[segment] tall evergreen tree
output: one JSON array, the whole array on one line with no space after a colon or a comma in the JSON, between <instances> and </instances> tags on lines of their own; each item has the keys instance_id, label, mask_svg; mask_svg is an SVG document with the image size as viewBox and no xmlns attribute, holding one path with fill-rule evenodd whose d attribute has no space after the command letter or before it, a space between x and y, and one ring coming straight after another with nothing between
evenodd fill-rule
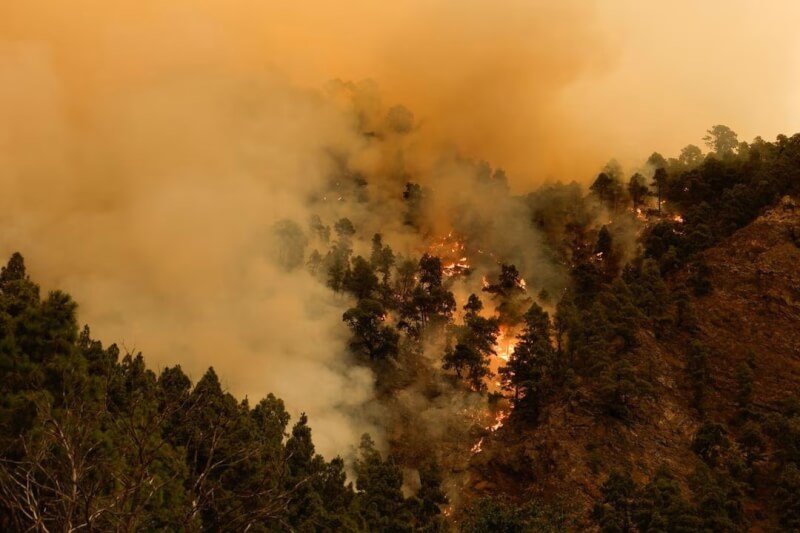
<instances>
[{"instance_id":1,"label":"tall evergreen tree","mask_svg":"<svg viewBox=\"0 0 800 533\"><path fill-rule=\"evenodd\" d=\"M511 355L507 364L499 370L502 380L503 388L511 393L515 407L522 412L532 413L533 417L538 416L541 399L549 372L555 365L555 350L551 341L551 326L548 314L538 304L534 303L524 316L524 328Z\"/></svg>"}]
</instances>

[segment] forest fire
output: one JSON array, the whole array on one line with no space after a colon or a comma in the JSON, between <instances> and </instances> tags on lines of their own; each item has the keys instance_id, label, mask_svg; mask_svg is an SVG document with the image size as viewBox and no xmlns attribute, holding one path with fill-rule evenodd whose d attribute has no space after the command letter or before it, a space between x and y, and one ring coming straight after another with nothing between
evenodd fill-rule
<instances>
[{"instance_id":1,"label":"forest fire","mask_svg":"<svg viewBox=\"0 0 800 533\"><path fill-rule=\"evenodd\" d=\"M495 346L495 350L496 356L505 362L508 362L515 349L516 343L516 338L508 327L501 325Z\"/></svg>"},{"instance_id":2,"label":"forest fire","mask_svg":"<svg viewBox=\"0 0 800 533\"><path fill-rule=\"evenodd\" d=\"M510 410L499 410L495 416L494 423L483 429L490 433L495 433L501 428L502 428L506 420L510 414ZM482 450L483 445L485 441L485 437L481 437L470 449L470 453L474 455L480 453Z\"/></svg>"},{"instance_id":3,"label":"forest fire","mask_svg":"<svg viewBox=\"0 0 800 533\"><path fill-rule=\"evenodd\" d=\"M494 432L498 430L503 426L504 422L508 417L510 413L507 411L500 411L497 415L495 422L489 429L490 431Z\"/></svg>"},{"instance_id":4,"label":"forest fire","mask_svg":"<svg viewBox=\"0 0 800 533\"><path fill-rule=\"evenodd\" d=\"M495 346L495 353L497 360L497 367L502 366L509 361L511 356L514 352L516 344L516 338L511 329L506 326L501 326L499 332ZM490 434L498 431L504 424L510 414L510 408L497 411L491 424L484 427L484 431ZM470 452L473 455L481 452L485 441L485 436L483 436L471 447ZM499 380L492 383L498 390L502 388L502 384ZM493 370L497 373L497 368Z\"/></svg>"},{"instance_id":5,"label":"forest fire","mask_svg":"<svg viewBox=\"0 0 800 533\"><path fill-rule=\"evenodd\" d=\"M461 240L450 231L446 236L436 240L428 247L428 253L438 257L443 261L442 272L445 276L452 277L468 273L471 268L465 253L466 246L462 240Z\"/></svg>"},{"instance_id":6,"label":"forest fire","mask_svg":"<svg viewBox=\"0 0 800 533\"><path fill-rule=\"evenodd\" d=\"M461 257L458 261L445 264L442 268L444 275L450 277L465 273L471 268L468 262L466 257Z\"/></svg>"},{"instance_id":7,"label":"forest fire","mask_svg":"<svg viewBox=\"0 0 800 533\"><path fill-rule=\"evenodd\" d=\"M662 2L551 0L496 3L450 0L405 2L85 0L84 11L63 0L0 1L0 286L0 531L463 531L794 531L800 527L800 111L800 2ZM718 122L734 122L747 138Z\"/></svg>"},{"instance_id":8,"label":"forest fire","mask_svg":"<svg viewBox=\"0 0 800 533\"><path fill-rule=\"evenodd\" d=\"M474 454L480 453L482 450L482 446L484 439L482 436L472 447L470 450L471 453Z\"/></svg>"}]
</instances>

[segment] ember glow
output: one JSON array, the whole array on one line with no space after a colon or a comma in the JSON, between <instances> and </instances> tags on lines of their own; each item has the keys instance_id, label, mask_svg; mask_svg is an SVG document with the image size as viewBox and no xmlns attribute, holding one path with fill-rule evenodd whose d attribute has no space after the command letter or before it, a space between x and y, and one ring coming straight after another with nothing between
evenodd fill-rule
<instances>
[{"instance_id":1,"label":"ember glow","mask_svg":"<svg viewBox=\"0 0 800 533\"><path fill-rule=\"evenodd\" d=\"M504 362L508 362L515 349L516 343L516 337L510 329L506 326L501 326L495 347L496 356Z\"/></svg>"},{"instance_id":2,"label":"ember glow","mask_svg":"<svg viewBox=\"0 0 800 533\"><path fill-rule=\"evenodd\" d=\"M492 426L489 427L490 431L494 432L500 429L503 425L509 414L509 411L500 411L497 415L495 422Z\"/></svg>"},{"instance_id":3,"label":"ember glow","mask_svg":"<svg viewBox=\"0 0 800 533\"><path fill-rule=\"evenodd\" d=\"M508 362L515 349L516 343L516 337L511 329L506 326L501 326L495 347L495 355L493 363L493 371L496 373L499 367ZM494 417L490 424L484 427L484 431L490 434L497 432L502 427L510 415L511 409L507 408L499 410L495 413ZM473 454L481 453L486 436L482 436L471 448L469 452ZM495 390L500 390L502 386L501 381L494 381L492 384Z\"/></svg>"},{"instance_id":4,"label":"ember glow","mask_svg":"<svg viewBox=\"0 0 800 533\"><path fill-rule=\"evenodd\" d=\"M472 269L466 254L466 247L462 239L461 239L451 231L444 237L437 239L428 247L427 252L440 258L443 264L442 269L444 275L448 277L453 277L466 274Z\"/></svg>"},{"instance_id":5,"label":"ember glow","mask_svg":"<svg viewBox=\"0 0 800 533\"><path fill-rule=\"evenodd\" d=\"M476 454L481 452L482 450L482 446L484 439L482 436L472 447L470 451L472 454Z\"/></svg>"},{"instance_id":6,"label":"ember glow","mask_svg":"<svg viewBox=\"0 0 800 533\"><path fill-rule=\"evenodd\" d=\"M510 414L510 409L498 411L494 419L493 423L485 428L485 431L489 432L489 434L497 432L504 424ZM471 447L470 451L473 455L482 452L484 442L486 437L482 437Z\"/></svg>"}]
</instances>

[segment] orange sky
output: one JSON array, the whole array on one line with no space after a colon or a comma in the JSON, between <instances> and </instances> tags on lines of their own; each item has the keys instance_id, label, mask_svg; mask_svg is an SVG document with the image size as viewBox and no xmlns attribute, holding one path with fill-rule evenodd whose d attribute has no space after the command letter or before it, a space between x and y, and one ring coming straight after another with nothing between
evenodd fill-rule
<instances>
[{"instance_id":1,"label":"orange sky","mask_svg":"<svg viewBox=\"0 0 800 533\"><path fill-rule=\"evenodd\" d=\"M699 143L705 129L716 123L728 124L745 139L800 130L800 39L794 27L800 16L800 5L790 0L640 2L635 0L581 1L408 0L403 2L347 1L159 0L119 1L95 0L6 2L0 9L0 60L22 44L52 58L56 77L65 84L68 103L76 109L94 105L111 91L132 91L159 76L179 78L182 73L224 69L246 72L274 68L302 86L319 87L331 78L376 79L387 102L407 104L416 114L431 142L455 144L469 155L506 167L519 188L547 177L583 180L610 156L634 163L655 149L672 155L689 142Z\"/></svg>"}]
</instances>

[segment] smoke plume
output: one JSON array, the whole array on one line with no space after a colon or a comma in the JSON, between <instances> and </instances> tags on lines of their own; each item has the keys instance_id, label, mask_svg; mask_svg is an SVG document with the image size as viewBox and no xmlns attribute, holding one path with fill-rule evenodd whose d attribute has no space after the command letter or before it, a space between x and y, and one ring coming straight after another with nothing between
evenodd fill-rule
<instances>
[{"instance_id":1,"label":"smoke plume","mask_svg":"<svg viewBox=\"0 0 800 533\"><path fill-rule=\"evenodd\" d=\"M290 219L304 230L314 213L330 224L342 215L350 217L358 229L357 251L378 230L397 251L412 257L426 244L403 223L402 186L412 179L435 192L424 210L423 235L436 235L455 229L479 243L493 242L497 254L516 263L540 287L556 288L563 282L558 269L539 251L537 233L520 223L520 200L473 185L482 159L505 167L512 190L526 190L552 177L586 180L611 156L632 157L697 136L711 123L742 120L746 128L781 129L799 116L788 111L790 92L773 72L797 43L775 43L786 38L789 18L768 10L763 19L774 23L745 34L696 57L683 46L668 63L664 43L644 39L661 15L697 45L722 31L685 15L696 3L649 11L635 3L603 4L579 1L490 1L304 2L206 0L77 1L29 0L0 5L0 253L23 252L33 276L47 288L65 288L81 303L80 316L100 339L143 351L152 366L180 363L196 380L212 364L232 391L256 399L271 391L310 415L320 452L345 453L363 431L375 430L370 413L374 376L349 358L341 312L348 305L301 269L288 271L276 260L275 223ZM752 95L752 87L740 80L718 107L711 97L723 88L708 82L698 97L694 81L702 64L702 79L728 84L734 74L716 66L714 56L768 50L770 61L748 63L771 96L770 108L788 112L765 123L754 114L737 114L732 98ZM368 176L370 203L317 196L342 169ZM689 136L655 108L693 117ZM722 23L742 28L735 15L751 11L746 5L729 3ZM646 71L647 49L655 52Z\"/></svg>"}]
</instances>

